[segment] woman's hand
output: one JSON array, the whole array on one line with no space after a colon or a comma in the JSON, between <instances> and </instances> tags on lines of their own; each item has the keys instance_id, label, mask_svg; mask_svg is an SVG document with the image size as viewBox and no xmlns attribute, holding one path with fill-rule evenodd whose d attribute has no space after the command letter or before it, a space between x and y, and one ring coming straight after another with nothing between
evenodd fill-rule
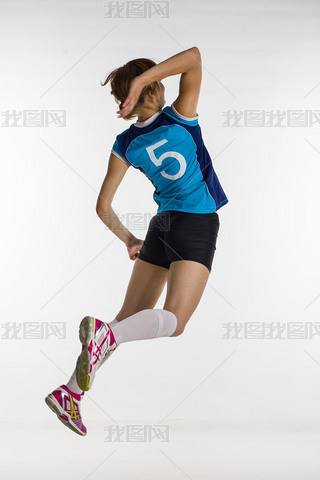
<instances>
[{"instance_id":1,"label":"woman's hand","mask_svg":"<svg viewBox=\"0 0 320 480\"><path fill-rule=\"evenodd\" d=\"M122 108L117 111L116 113L118 114L118 118L123 117L127 115L132 111L136 104L139 98L141 92L144 86L144 83L140 77L141 76L138 76L133 78L131 82L129 92L127 97L123 103Z\"/></svg>"},{"instance_id":2,"label":"woman's hand","mask_svg":"<svg viewBox=\"0 0 320 480\"><path fill-rule=\"evenodd\" d=\"M137 256L138 258L138 253L139 253L144 242L143 240L136 238L132 240L126 245L127 247L128 253L131 260L136 260Z\"/></svg>"}]
</instances>

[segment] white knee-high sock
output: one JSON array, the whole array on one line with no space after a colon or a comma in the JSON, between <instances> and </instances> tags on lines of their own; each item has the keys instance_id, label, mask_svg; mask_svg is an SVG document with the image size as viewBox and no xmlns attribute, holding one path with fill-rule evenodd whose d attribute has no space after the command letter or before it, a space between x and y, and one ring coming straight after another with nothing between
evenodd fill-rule
<instances>
[{"instance_id":1,"label":"white knee-high sock","mask_svg":"<svg viewBox=\"0 0 320 480\"><path fill-rule=\"evenodd\" d=\"M70 391L76 394L80 394L79 395L83 393L83 391L78 385L76 378L76 369L75 369L69 381L65 384Z\"/></svg>"},{"instance_id":2,"label":"white knee-high sock","mask_svg":"<svg viewBox=\"0 0 320 480\"><path fill-rule=\"evenodd\" d=\"M108 326L109 324L111 326L119 323L116 318L110 322L108 322Z\"/></svg>"},{"instance_id":3,"label":"white knee-high sock","mask_svg":"<svg viewBox=\"0 0 320 480\"><path fill-rule=\"evenodd\" d=\"M145 309L130 316L123 320L119 321L115 320L109 324L115 338L117 345L126 342L137 340L150 339L168 336L172 335L176 329L177 325L177 318L172 312L162 309Z\"/></svg>"},{"instance_id":4,"label":"white knee-high sock","mask_svg":"<svg viewBox=\"0 0 320 480\"><path fill-rule=\"evenodd\" d=\"M168 336L172 335L176 329L177 325L177 318L172 312L162 309L146 309L132 315L121 321L115 319L108 324L110 327L115 338L117 345L127 342L137 340L150 339ZM79 388L76 378L76 371L75 369L69 381L69 382L65 384L70 391L77 394L82 394L83 390ZM97 368L99 369L101 365Z\"/></svg>"}]
</instances>

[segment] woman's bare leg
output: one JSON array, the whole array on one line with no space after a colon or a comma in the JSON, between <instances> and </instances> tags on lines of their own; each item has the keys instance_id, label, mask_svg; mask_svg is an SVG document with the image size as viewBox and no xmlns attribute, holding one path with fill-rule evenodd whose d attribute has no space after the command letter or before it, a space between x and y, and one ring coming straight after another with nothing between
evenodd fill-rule
<instances>
[{"instance_id":1,"label":"woman's bare leg","mask_svg":"<svg viewBox=\"0 0 320 480\"><path fill-rule=\"evenodd\" d=\"M157 302L162 292L167 280L168 274L168 269L160 266L154 265L137 258L135 261L123 304L119 312L116 316L116 320L120 321L142 310L149 309L153 309Z\"/></svg>"},{"instance_id":2,"label":"woman's bare leg","mask_svg":"<svg viewBox=\"0 0 320 480\"><path fill-rule=\"evenodd\" d=\"M182 260L171 263L168 275L167 293L163 309L170 311L176 315L178 324L175 332L170 336L176 336L182 334L187 323L198 305L206 285L209 275L209 271L207 267L195 261Z\"/></svg>"}]
</instances>

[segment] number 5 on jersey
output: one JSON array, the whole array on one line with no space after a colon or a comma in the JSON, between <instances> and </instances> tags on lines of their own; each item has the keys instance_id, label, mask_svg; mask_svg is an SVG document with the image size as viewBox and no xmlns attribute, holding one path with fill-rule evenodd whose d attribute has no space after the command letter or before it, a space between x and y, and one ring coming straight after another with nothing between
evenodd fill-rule
<instances>
[{"instance_id":1,"label":"number 5 on jersey","mask_svg":"<svg viewBox=\"0 0 320 480\"><path fill-rule=\"evenodd\" d=\"M186 161L184 156L178 152L174 151L170 151L163 153L158 159L153 151L169 141L164 139L160 141L146 148L146 149L151 160L156 166L160 166L164 160L164 159L168 157L172 157L179 161L180 167L179 171L174 175L169 175L163 169L160 173L161 175L170 180L176 180L184 175L186 168Z\"/></svg>"}]
</instances>

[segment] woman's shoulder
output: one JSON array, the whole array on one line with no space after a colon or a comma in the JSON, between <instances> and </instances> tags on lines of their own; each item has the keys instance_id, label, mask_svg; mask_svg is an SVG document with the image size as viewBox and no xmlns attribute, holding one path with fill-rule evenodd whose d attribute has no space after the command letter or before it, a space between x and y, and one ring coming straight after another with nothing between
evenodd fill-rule
<instances>
[{"instance_id":1,"label":"woman's shoulder","mask_svg":"<svg viewBox=\"0 0 320 480\"><path fill-rule=\"evenodd\" d=\"M180 123L187 125L193 126L197 126L199 122L199 115L197 114L196 116L192 117L188 117L183 115L179 112L177 110L174 105L174 103L173 102L170 106L166 106L163 110L163 113L173 119Z\"/></svg>"}]
</instances>

